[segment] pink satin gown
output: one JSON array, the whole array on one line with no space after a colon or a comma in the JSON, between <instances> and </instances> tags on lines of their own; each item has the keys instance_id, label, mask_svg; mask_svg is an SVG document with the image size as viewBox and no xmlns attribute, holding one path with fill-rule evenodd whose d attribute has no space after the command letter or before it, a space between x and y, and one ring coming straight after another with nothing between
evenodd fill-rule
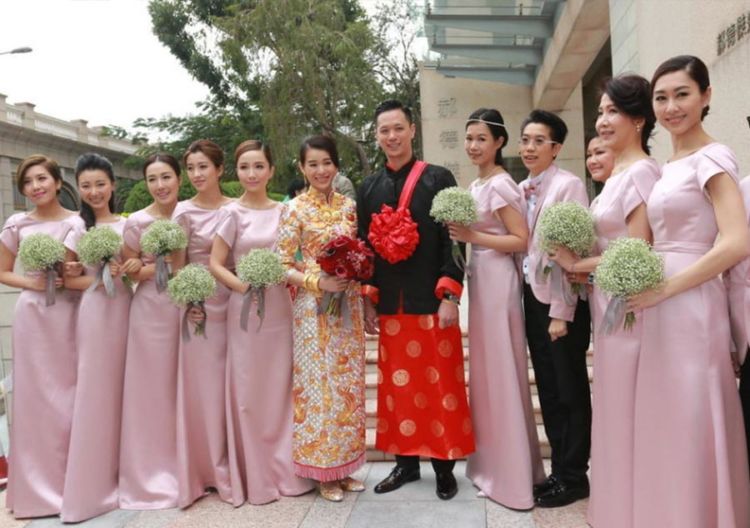
<instances>
[{"instance_id":1,"label":"pink satin gown","mask_svg":"<svg viewBox=\"0 0 750 528\"><path fill-rule=\"evenodd\" d=\"M158 293L153 278L138 284L131 304L128 335L123 397L119 484L121 508L145 510L177 507L178 503L176 428L177 371L179 336L179 309L173 305L166 292ZM140 238L144 231L156 219L144 210L129 215L124 230L124 244L140 253ZM155 262L152 255L141 255L145 265Z\"/></svg>"},{"instance_id":2,"label":"pink satin gown","mask_svg":"<svg viewBox=\"0 0 750 528\"><path fill-rule=\"evenodd\" d=\"M529 509L535 505L531 487L544 479L544 475L528 381L528 360L521 295L521 280L512 255L472 244L469 271L469 396L477 452L469 456L466 476L492 500L513 509ZM513 208L525 219L526 207L522 193L508 173L500 173L483 182L473 181L469 189L477 204L479 219L471 228L495 235L508 235L508 229L493 214L506 206Z\"/></svg>"},{"instance_id":3,"label":"pink satin gown","mask_svg":"<svg viewBox=\"0 0 750 528\"><path fill-rule=\"evenodd\" d=\"M633 523L634 527L743 528L750 526L750 481L742 415L736 381L730 358L730 332L726 290L718 276L635 315L642 317L643 335L636 379L634 440ZM686 157L663 165L661 178L655 185L647 203L649 221L654 235L654 248L664 257L666 277L671 277L695 262L711 249L718 234L715 212L705 190L707 182L716 174L725 173L737 181L737 165L733 153L724 145L713 143Z\"/></svg>"},{"instance_id":4,"label":"pink satin gown","mask_svg":"<svg viewBox=\"0 0 750 528\"><path fill-rule=\"evenodd\" d=\"M588 523L595 528L632 528L633 438L636 379L643 330L642 317L638 316L634 325L629 331L620 326L611 335L601 331L602 320L610 298L595 286L591 304L594 329L594 356L592 441L591 456L591 493L589 501ZM660 169L656 161L650 158L636 162L625 170L608 178L599 196L592 202L591 210L595 220L598 253L603 252L614 239L628 236L627 217L640 205L646 203L653 187L660 176Z\"/></svg>"},{"instance_id":5,"label":"pink satin gown","mask_svg":"<svg viewBox=\"0 0 750 528\"><path fill-rule=\"evenodd\" d=\"M122 397L129 314L132 290L117 276L114 280L115 298L109 298L102 286L93 291L84 291L81 298L76 329L76 338L78 350L77 384L61 518L62 522L79 522L119 508L118 481L120 453L120 431L122 407ZM71 230L65 241L67 247L75 253L80 239L85 232L82 225L80 229ZM104 224L122 235L126 220L122 218L115 222ZM97 274L98 267L85 266L85 274L93 276Z\"/></svg>"},{"instance_id":6,"label":"pink satin gown","mask_svg":"<svg viewBox=\"0 0 750 528\"><path fill-rule=\"evenodd\" d=\"M57 289L54 305L46 306L45 292L25 289L20 293L15 306L12 333L13 371L12 423L10 433L9 475L6 505L16 518L40 517L59 514L62 507L75 394L77 354L75 340L75 330L79 293ZM20 243L31 234L44 233L62 242L70 231L84 222L76 213L61 221L41 221L33 219L26 213L17 213L8 218L0 234L0 242L12 253L17 256Z\"/></svg>"},{"instance_id":7,"label":"pink satin gown","mask_svg":"<svg viewBox=\"0 0 750 528\"><path fill-rule=\"evenodd\" d=\"M229 297L227 324L227 368L226 403L232 500L235 507L245 503L262 504L277 500L282 496L296 496L307 492L314 488L313 482L295 476L292 454L293 409L292 396L292 303L288 290L283 284L265 289L265 310L262 326L257 313L257 304L252 304L246 331L240 328L240 314L244 296L234 290ZM236 262L253 248L272 248L277 238L280 217L284 207L281 203L268 210L250 209L236 202L223 207L225 215L216 233L231 248L230 261Z\"/></svg>"},{"instance_id":8,"label":"pink satin gown","mask_svg":"<svg viewBox=\"0 0 750 528\"><path fill-rule=\"evenodd\" d=\"M186 507L205 494L208 488L215 488L222 500L231 501L225 406L225 389L227 336L227 305L230 291L218 282L215 295L204 303L207 316L204 336L194 336L194 326L189 323L190 339L186 341L180 332L177 395L177 442L179 497L179 507ZM200 208L188 200L178 203L172 217L184 230L188 238L187 262L208 266L212 244L217 232L218 224L223 212L221 208L213 210ZM181 320L185 312L183 307L180 312Z\"/></svg>"}]
</instances>

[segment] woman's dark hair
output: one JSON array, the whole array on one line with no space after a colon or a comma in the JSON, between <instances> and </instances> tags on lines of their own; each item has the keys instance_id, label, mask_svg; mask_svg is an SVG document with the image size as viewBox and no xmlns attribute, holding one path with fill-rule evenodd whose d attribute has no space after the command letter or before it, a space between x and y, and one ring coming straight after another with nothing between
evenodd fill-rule
<instances>
[{"instance_id":1,"label":"woman's dark hair","mask_svg":"<svg viewBox=\"0 0 750 528\"><path fill-rule=\"evenodd\" d=\"M496 140L502 137L504 141L500 147L496 150L495 157L495 164L503 166L502 149L507 145L509 138L508 133L504 124L504 120L500 112L495 109L479 108L470 115L466 124L466 128L473 123L484 123L489 129L494 139Z\"/></svg>"},{"instance_id":2,"label":"woman's dark hair","mask_svg":"<svg viewBox=\"0 0 750 528\"><path fill-rule=\"evenodd\" d=\"M553 113L539 109L533 109L529 115L521 124L521 135L528 124L535 123L547 126L550 132L550 139L562 145L566 138L568 131L567 125L560 117Z\"/></svg>"},{"instance_id":3,"label":"woman's dark hair","mask_svg":"<svg viewBox=\"0 0 750 528\"><path fill-rule=\"evenodd\" d=\"M650 154L648 143L655 126L656 120L651 99L651 86L645 78L634 74L624 74L613 78L605 79L602 84L602 93L606 94L619 111L633 118L644 118L644 124L640 131L641 139L641 146L644 152Z\"/></svg>"},{"instance_id":4,"label":"woman's dark hair","mask_svg":"<svg viewBox=\"0 0 750 528\"><path fill-rule=\"evenodd\" d=\"M56 182L63 182L62 174L56 161L44 155L36 154L37 155L32 155L24 159L17 168L16 177L16 182L17 188L22 195L23 193L25 173L32 167L39 165L43 166Z\"/></svg>"},{"instance_id":5,"label":"woman's dark hair","mask_svg":"<svg viewBox=\"0 0 750 528\"><path fill-rule=\"evenodd\" d=\"M187 160L190 154L193 154L199 152L204 154L213 164L217 168L224 167L224 153L220 146L212 141L205 139L201 139L195 141L190 144L183 155L183 165L187 168Z\"/></svg>"},{"instance_id":6,"label":"woman's dark hair","mask_svg":"<svg viewBox=\"0 0 750 528\"><path fill-rule=\"evenodd\" d=\"M300 163L304 165L306 158L307 151L311 149L322 150L328 153L334 165L338 168L340 167L339 157L335 141L330 137L322 135L317 135L306 138L301 144L299 152L299 157Z\"/></svg>"},{"instance_id":7,"label":"woman's dark hair","mask_svg":"<svg viewBox=\"0 0 750 528\"><path fill-rule=\"evenodd\" d=\"M95 153L87 153L82 155L77 159L75 167L75 174L76 182L79 183L80 174L85 171L92 170L100 170L106 174L112 184L115 185L115 178L112 163L105 157ZM84 221L87 230L96 225L96 220L94 212L92 208L81 199L80 212L80 216ZM115 196L113 191L108 204L111 213L115 212Z\"/></svg>"},{"instance_id":8,"label":"woman's dark hair","mask_svg":"<svg viewBox=\"0 0 750 528\"><path fill-rule=\"evenodd\" d=\"M247 152L254 151L261 151L268 162L270 167L274 166L273 158L270 147L266 144L259 140L245 140L236 147L234 154L235 165L236 165L240 157Z\"/></svg>"},{"instance_id":9,"label":"woman's dark hair","mask_svg":"<svg viewBox=\"0 0 750 528\"><path fill-rule=\"evenodd\" d=\"M404 114L409 124L413 124L413 117L411 109L404 105L401 101L392 99L381 102L376 108L374 114L374 121L377 122L378 117L383 113L388 111L395 110L401 110Z\"/></svg>"},{"instance_id":10,"label":"woman's dark hair","mask_svg":"<svg viewBox=\"0 0 750 528\"><path fill-rule=\"evenodd\" d=\"M177 159L170 154L162 152L158 152L149 156L144 163L142 170L144 178L146 177L146 170L152 163L161 162L167 164L173 169L178 179L181 177L181 172L180 165Z\"/></svg>"},{"instance_id":11,"label":"woman's dark hair","mask_svg":"<svg viewBox=\"0 0 750 528\"><path fill-rule=\"evenodd\" d=\"M296 178L290 182L287 188L287 195L290 199L295 197L297 193L306 189L306 184L304 180L300 178Z\"/></svg>"},{"instance_id":12,"label":"woman's dark hair","mask_svg":"<svg viewBox=\"0 0 750 528\"><path fill-rule=\"evenodd\" d=\"M698 84L701 93L704 94L710 86L710 80L708 70L706 65L700 58L690 55L679 55L671 58L665 61L658 66L652 77L651 84L652 96L658 79L667 74L679 71L685 71L690 77L694 81ZM702 109L701 120L705 118L709 111L709 105Z\"/></svg>"}]
</instances>

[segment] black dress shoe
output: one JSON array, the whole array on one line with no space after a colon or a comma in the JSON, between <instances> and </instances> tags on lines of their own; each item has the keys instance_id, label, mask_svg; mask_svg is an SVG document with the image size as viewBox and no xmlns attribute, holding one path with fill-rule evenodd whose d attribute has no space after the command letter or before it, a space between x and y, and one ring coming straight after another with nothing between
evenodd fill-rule
<instances>
[{"instance_id":1,"label":"black dress shoe","mask_svg":"<svg viewBox=\"0 0 750 528\"><path fill-rule=\"evenodd\" d=\"M533 493L534 499L541 495L549 491L554 487L558 480L552 473L542 482L538 484L533 484Z\"/></svg>"},{"instance_id":2,"label":"black dress shoe","mask_svg":"<svg viewBox=\"0 0 750 528\"><path fill-rule=\"evenodd\" d=\"M397 465L387 477L374 487L373 491L378 494L387 493L395 490L407 483L415 481L420 479L420 472L419 468L410 470Z\"/></svg>"},{"instance_id":3,"label":"black dress shoe","mask_svg":"<svg viewBox=\"0 0 750 528\"><path fill-rule=\"evenodd\" d=\"M449 500L457 494L458 489L457 482L452 472L447 472L445 473L436 473L436 495L443 500Z\"/></svg>"},{"instance_id":4,"label":"black dress shoe","mask_svg":"<svg viewBox=\"0 0 750 528\"><path fill-rule=\"evenodd\" d=\"M558 481L550 490L538 496L535 500L535 506L543 508L552 508L565 506L584 498L588 497L590 492L588 484L575 486L569 485Z\"/></svg>"}]
</instances>

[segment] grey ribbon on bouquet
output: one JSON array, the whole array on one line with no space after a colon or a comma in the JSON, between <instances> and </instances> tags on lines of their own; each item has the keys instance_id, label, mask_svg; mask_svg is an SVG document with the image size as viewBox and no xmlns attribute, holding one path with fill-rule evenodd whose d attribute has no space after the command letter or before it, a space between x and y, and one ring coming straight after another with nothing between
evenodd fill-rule
<instances>
[{"instance_id":1,"label":"grey ribbon on bouquet","mask_svg":"<svg viewBox=\"0 0 750 528\"><path fill-rule=\"evenodd\" d=\"M155 261L156 270L155 271L155 280L157 291L162 292L166 290L171 270L171 266L165 261L165 255L157 255Z\"/></svg>"},{"instance_id":2,"label":"grey ribbon on bouquet","mask_svg":"<svg viewBox=\"0 0 750 528\"><path fill-rule=\"evenodd\" d=\"M623 325L623 323L627 310L627 298L617 296L612 297L606 308L602 323L602 331L606 334L611 334Z\"/></svg>"},{"instance_id":3,"label":"grey ribbon on bouquet","mask_svg":"<svg viewBox=\"0 0 750 528\"><path fill-rule=\"evenodd\" d=\"M196 325L195 335L202 335L207 340L206 325L207 327L207 315L203 301L201 302L188 304L182 319L182 334L183 340L187 342L190 341L190 335L188 314L191 309L195 307L201 310L204 317L204 320Z\"/></svg>"},{"instance_id":4,"label":"grey ribbon on bouquet","mask_svg":"<svg viewBox=\"0 0 750 528\"><path fill-rule=\"evenodd\" d=\"M341 316L344 328L348 329L352 328L352 319L348 301L346 294L346 290L339 292L324 292L322 299L318 306L317 313L318 315L322 315L326 314L331 315L336 315ZM339 302L340 312L337 314L330 314L328 311L328 307L333 302Z\"/></svg>"},{"instance_id":5,"label":"grey ribbon on bouquet","mask_svg":"<svg viewBox=\"0 0 750 528\"><path fill-rule=\"evenodd\" d=\"M55 304L55 299L56 287L55 283L57 276L57 271L54 267L46 270L45 274L46 278L45 289L46 299L45 306L51 306Z\"/></svg>"},{"instance_id":6,"label":"grey ribbon on bouquet","mask_svg":"<svg viewBox=\"0 0 750 528\"><path fill-rule=\"evenodd\" d=\"M249 315L253 299L256 299L257 303L257 313L259 320L257 331L261 329L263 322L265 310L265 287L253 287L251 285L243 295L243 299L240 316L240 326L242 330L247 331Z\"/></svg>"},{"instance_id":7,"label":"grey ribbon on bouquet","mask_svg":"<svg viewBox=\"0 0 750 528\"><path fill-rule=\"evenodd\" d=\"M86 292L92 292L101 284L103 284L107 296L113 299L116 293L115 287L108 260L102 262L97 272L94 282L87 288Z\"/></svg>"},{"instance_id":8,"label":"grey ribbon on bouquet","mask_svg":"<svg viewBox=\"0 0 750 528\"><path fill-rule=\"evenodd\" d=\"M535 278L538 283L546 283L549 274L551 290L558 297L562 297L565 303L569 306L573 306L577 303L572 291L571 286L568 282L561 267L557 263L550 261L545 267L543 264L543 259L540 257L535 273Z\"/></svg>"}]
</instances>

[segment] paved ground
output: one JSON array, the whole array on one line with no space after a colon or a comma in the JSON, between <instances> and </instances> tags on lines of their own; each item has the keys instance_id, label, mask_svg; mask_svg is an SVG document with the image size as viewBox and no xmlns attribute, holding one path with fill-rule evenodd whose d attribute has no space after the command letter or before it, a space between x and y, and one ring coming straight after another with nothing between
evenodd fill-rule
<instances>
[{"instance_id":1,"label":"paved ground","mask_svg":"<svg viewBox=\"0 0 750 528\"><path fill-rule=\"evenodd\" d=\"M463 475L465 464L460 462L455 470L459 481L459 494L451 501L441 501L435 495L434 473L428 463L422 465L422 479L390 494L377 495L372 492L372 487L389 473L392 462L366 464L355 476L366 480L367 491L357 494L349 493L343 503L331 503L312 493L297 498L285 498L277 502L262 506L245 506L236 509L218 499L215 494L207 496L186 510L167 510L148 512L140 512L119 510L78 525L84 528L223 528L227 527L264 528L582 528L587 526L585 520L586 500L565 508L550 510L539 509L529 512L520 512L507 509L489 500L476 498L476 490ZM3 509L0 513L0 528L49 528L63 526L56 517L30 521L16 521Z\"/></svg>"}]
</instances>

